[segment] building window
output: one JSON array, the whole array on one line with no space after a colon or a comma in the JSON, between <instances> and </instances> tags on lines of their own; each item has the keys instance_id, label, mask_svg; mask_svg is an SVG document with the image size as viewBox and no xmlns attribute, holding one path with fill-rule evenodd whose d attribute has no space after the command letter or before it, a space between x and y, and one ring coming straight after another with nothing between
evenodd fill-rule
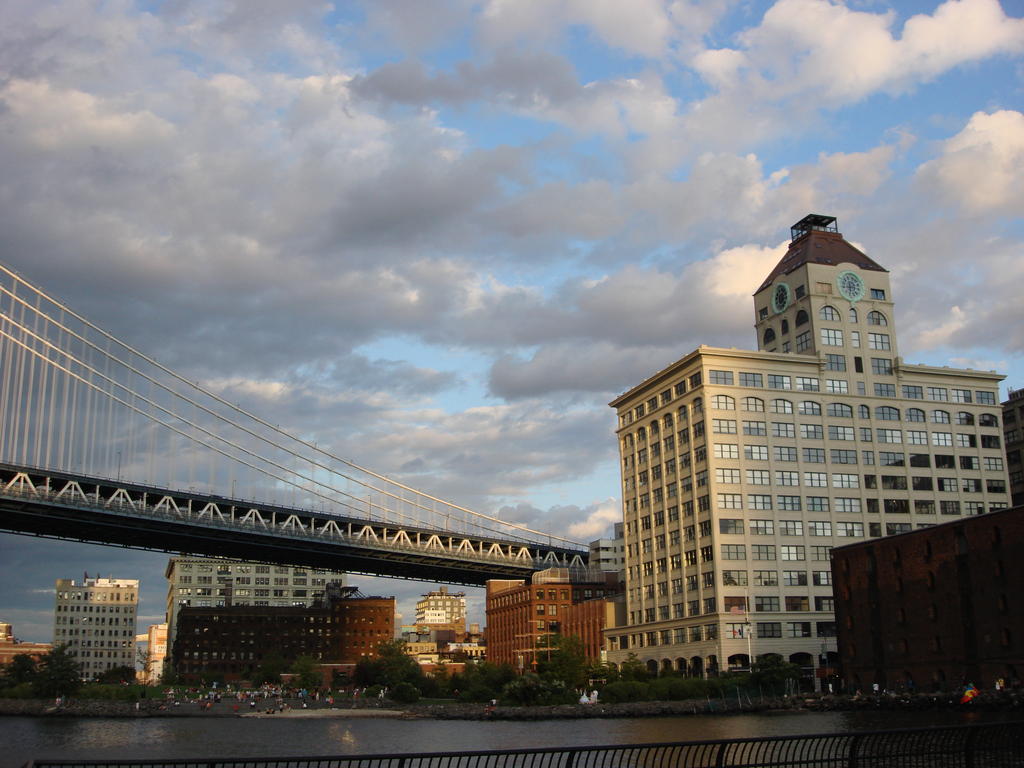
<instances>
[{"instance_id":1,"label":"building window","mask_svg":"<svg viewBox=\"0 0 1024 768\"><path fill-rule=\"evenodd\" d=\"M742 401L742 406L744 411L755 412L765 412L765 405L764 400L756 397L745 397Z\"/></svg>"},{"instance_id":2,"label":"building window","mask_svg":"<svg viewBox=\"0 0 1024 768\"><path fill-rule=\"evenodd\" d=\"M723 560L746 560L746 547L742 544L721 544L721 556Z\"/></svg>"},{"instance_id":3,"label":"building window","mask_svg":"<svg viewBox=\"0 0 1024 768\"><path fill-rule=\"evenodd\" d=\"M811 336L810 331L803 331L796 336L795 340L796 346L795 345L796 352L801 352L811 348Z\"/></svg>"},{"instance_id":4,"label":"building window","mask_svg":"<svg viewBox=\"0 0 1024 768\"><path fill-rule=\"evenodd\" d=\"M774 437L789 438L795 438L795 425L791 423L772 422L772 434Z\"/></svg>"},{"instance_id":5,"label":"building window","mask_svg":"<svg viewBox=\"0 0 1024 768\"><path fill-rule=\"evenodd\" d=\"M731 371L711 370L709 372L709 383L723 385L733 385L733 374Z\"/></svg>"},{"instance_id":6,"label":"building window","mask_svg":"<svg viewBox=\"0 0 1024 768\"><path fill-rule=\"evenodd\" d=\"M790 376L769 374L768 377L768 388L775 389L780 389L787 390L791 389L791 380Z\"/></svg>"},{"instance_id":7,"label":"building window","mask_svg":"<svg viewBox=\"0 0 1024 768\"><path fill-rule=\"evenodd\" d=\"M839 329L833 329L823 328L820 330L821 342L823 346L843 346L843 332Z\"/></svg>"},{"instance_id":8,"label":"building window","mask_svg":"<svg viewBox=\"0 0 1024 768\"><path fill-rule=\"evenodd\" d=\"M743 421L743 434L751 436L767 436L767 430L766 423L761 421Z\"/></svg>"},{"instance_id":9,"label":"building window","mask_svg":"<svg viewBox=\"0 0 1024 768\"><path fill-rule=\"evenodd\" d=\"M763 374L755 373L739 372L739 385L747 387L763 387Z\"/></svg>"},{"instance_id":10,"label":"building window","mask_svg":"<svg viewBox=\"0 0 1024 768\"><path fill-rule=\"evenodd\" d=\"M889 334L875 333L868 333L868 347L869 349L886 351L891 350L891 343Z\"/></svg>"},{"instance_id":11,"label":"building window","mask_svg":"<svg viewBox=\"0 0 1024 768\"><path fill-rule=\"evenodd\" d=\"M780 609L780 602L778 596L754 596L754 607L756 612L778 612Z\"/></svg>"},{"instance_id":12,"label":"building window","mask_svg":"<svg viewBox=\"0 0 1024 768\"><path fill-rule=\"evenodd\" d=\"M876 375L892 375L893 371L892 366L892 360L887 358L871 358L871 365L872 373ZM896 396L894 391L892 396Z\"/></svg>"}]
</instances>

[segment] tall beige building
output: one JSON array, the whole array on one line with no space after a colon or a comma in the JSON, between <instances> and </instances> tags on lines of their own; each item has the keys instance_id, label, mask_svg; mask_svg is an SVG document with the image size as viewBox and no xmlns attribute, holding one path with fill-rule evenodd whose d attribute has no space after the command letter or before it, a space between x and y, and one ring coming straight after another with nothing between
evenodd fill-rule
<instances>
[{"instance_id":1,"label":"tall beige building","mask_svg":"<svg viewBox=\"0 0 1024 768\"><path fill-rule=\"evenodd\" d=\"M135 641L139 580L104 578L91 578L86 575L81 584L71 579L57 579L55 586L54 646L66 644L71 655L80 665L83 679L91 679L114 667L135 667Z\"/></svg>"},{"instance_id":2,"label":"tall beige building","mask_svg":"<svg viewBox=\"0 0 1024 768\"><path fill-rule=\"evenodd\" d=\"M300 567L228 560L181 556L170 558L165 573L168 583L166 610L167 638L166 658L171 659L179 609L185 606L208 607L246 606L307 607L324 600L326 585L331 582L345 583L346 574Z\"/></svg>"},{"instance_id":3,"label":"tall beige building","mask_svg":"<svg viewBox=\"0 0 1024 768\"><path fill-rule=\"evenodd\" d=\"M421 596L416 605L416 624L429 626L433 628L450 630L463 635L466 631L466 597L464 592L449 593L446 586L441 586L438 590L429 592Z\"/></svg>"},{"instance_id":4,"label":"tall beige building","mask_svg":"<svg viewBox=\"0 0 1024 768\"><path fill-rule=\"evenodd\" d=\"M998 386L1003 377L997 373L908 364L898 354L892 289L887 271L842 238L832 217L810 215L793 226L790 249L753 295L758 351L700 347L614 400L622 469L628 625L607 631L609 661L619 663L633 653L652 670L680 670L697 675L747 668L751 657L774 653L801 666L808 678L836 656L830 548L871 537L889 535L1007 506L1007 475L1002 451Z\"/></svg>"}]
</instances>

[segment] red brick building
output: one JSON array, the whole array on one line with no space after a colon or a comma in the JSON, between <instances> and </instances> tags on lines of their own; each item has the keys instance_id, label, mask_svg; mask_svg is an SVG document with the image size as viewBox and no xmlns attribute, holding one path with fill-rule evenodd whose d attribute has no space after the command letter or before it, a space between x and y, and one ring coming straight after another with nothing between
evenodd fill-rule
<instances>
[{"instance_id":1,"label":"red brick building","mask_svg":"<svg viewBox=\"0 0 1024 768\"><path fill-rule=\"evenodd\" d=\"M1020 542L1024 541L1024 506L956 520L936 526L834 549L832 556L840 660L844 682L850 689L870 690L875 682L883 689L911 687L917 690L954 689L967 682L990 688L1001 678L1010 686L1024 674L1024 561L1020 557Z\"/></svg>"},{"instance_id":2,"label":"red brick building","mask_svg":"<svg viewBox=\"0 0 1024 768\"><path fill-rule=\"evenodd\" d=\"M394 639L395 598L391 597L364 597L354 587L335 587L327 589L327 602L308 607L287 607L236 605L225 607L183 607L179 613L175 641L172 647L174 671L187 681L216 677L229 681L250 679L269 654L279 655L287 664L302 656L310 656L323 663L348 669L362 658L375 658L379 643Z\"/></svg>"},{"instance_id":3,"label":"red brick building","mask_svg":"<svg viewBox=\"0 0 1024 768\"><path fill-rule=\"evenodd\" d=\"M530 584L522 580L492 580L487 582L486 605L487 627L487 661L500 664L510 664L526 672L534 667L539 654L544 654L555 635L578 636L583 641L588 658L599 662L602 648L601 632L606 625L607 605L618 590L615 576L611 575L607 582L572 582L567 569L554 568L534 573Z\"/></svg>"}]
</instances>

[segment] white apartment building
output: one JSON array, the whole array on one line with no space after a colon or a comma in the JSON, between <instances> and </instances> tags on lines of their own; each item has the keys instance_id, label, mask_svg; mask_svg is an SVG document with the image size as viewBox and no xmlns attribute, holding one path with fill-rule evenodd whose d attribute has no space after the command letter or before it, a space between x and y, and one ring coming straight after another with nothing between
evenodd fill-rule
<instances>
[{"instance_id":1,"label":"white apartment building","mask_svg":"<svg viewBox=\"0 0 1024 768\"><path fill-rule=\"evenodd\" d=\"M809 216L794 225L789 250L753 296L758 352L702 346L615 399L624 509L628 625L606 631L609 662L620 663L633 653L653 671L673 669L699 676L749 667L751 657L774 653L801 666L810 678L817 667L830 665L836 653L830 548L1001 508L1008 504L998 390L1002 376L997 373L909 364L898 355L892 287L886 270L844 240L832 217Z\"/></svg>"},{"instance_id":2,"label":"white apartment building","mask_svg":"<svg viewBox=\"0 0 1024 768\"><path fill-rule=\"evenodd\" d=\"M54 646L66 644L70 654L80 665L83 679L93 679L112 667L135 667L135 641L139 580L92 577L86 575L81 584L71 579L57 579L55 585Z\"/></svg>"},{"instance_id":3,"label":"white apartment building","mask_svg":"<svg viewBox=\"0 0 1024 768\"><path fill-rule=\"evenodd\" d=\"M438 590L422 595L416 604L416 624L450 629L459 633L466 633L466 597L464 592L449 593L447 586L441 586Z\"/></svg>"},{"instance_id":4,"label":"white apartment building","mask_svg":"<svg viewBox=\"0 0 1024 768\"><path fill-rule=\"evenodd\" d=\"M179 609L184 606L219 607L250 605L257 606L309 606L324 599L326 585L331 582L345 583L346 574L342 573L283 565L180 556L170 558L165 573L168 583L166 607L167 641L166 658L171 659Z\"/></svg>"}]
</instances>

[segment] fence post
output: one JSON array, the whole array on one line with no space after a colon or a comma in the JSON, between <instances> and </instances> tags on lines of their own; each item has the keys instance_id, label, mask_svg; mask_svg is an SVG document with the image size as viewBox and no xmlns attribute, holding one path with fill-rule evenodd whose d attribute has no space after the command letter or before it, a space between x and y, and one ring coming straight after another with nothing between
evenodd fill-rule
<instances>
[{"instance_id":1,"label":"fence post","mask_svg":"<svg viewBox=\"0 0 1024 768\"><path fill-rule=\"evenodd\" d=\"M728 742L722 742L719 746L718 752L716 758L715 764L716 768L722 768L725 764L725 758L728 745Z\"/></svg>"},{"instance_id":2,"label":"fence post","mask_svg":"<svg viewBox=\"0 0 1024 768\"><path fill-rule=\"evenodd\" d=\"M861 739L862 738L860 734L854 734L850 744L850 750L847 764L848 768L856 768L858 763L858 750Z\"/></svg>"},{"instance_id":3,"label":"fence post","mask_svg":"<svg viewBox=\"0 0 1024 768\"><path fill-rule=\"evenodd\" d=\"M972 728L967 732L967 736L965 744L965 760L964 762L965 768L974 768L975 762L974 757L977 734L977 728Z\"/></svg>"}]
</instances>

